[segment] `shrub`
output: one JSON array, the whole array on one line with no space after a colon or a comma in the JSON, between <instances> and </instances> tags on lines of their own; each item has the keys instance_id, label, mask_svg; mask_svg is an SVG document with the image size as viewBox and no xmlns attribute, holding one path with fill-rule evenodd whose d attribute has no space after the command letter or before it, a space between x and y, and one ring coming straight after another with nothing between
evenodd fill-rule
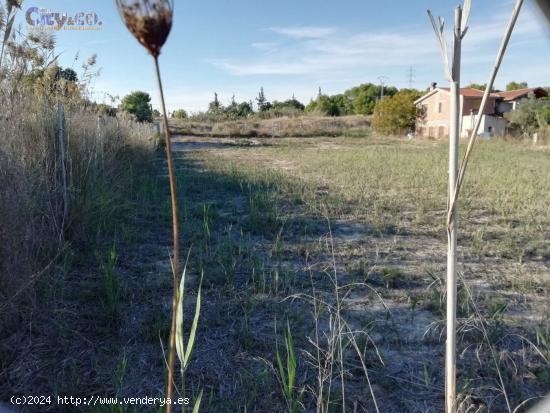
<instances>
[{"instance_id":1,"label":"shrub","mask_svg":"<svg viewBox=\"0 0 550 413\"><path fill-rule=\"evenodd\" d=\"M409 90L403 90L392 96L384 99L377 103L374 109L372 124L375 131L383 135L402 134L414 129L417 112L414 103L415 99L419 96L418 92Z\"/></svg>"},{"instance_id":2,"label":"shrub","mask_svg":"<svg viewBox=\"0 0 550 413\"><path fill-rule=\"evenodd\" d=\"M543 131L550 123L550 99L537 99L532 93L528 98L520 101L516 110L506 113L505 117L509 122L510 129L519 131L522 136L529 136L538 131L538 130Z\"/></svg>"},{"instance_id":3,"label":"shrub","mask_svg":"<svg viewBox=\"0 0 550 413\"><path fill-rule=\"evenodd\" d=\"M344 108L339 105L339 101L333 97L325 95L321 95L314 101L310 102L306 108L306 112L318 115L325 116L339 116L343 115Z\"/></svg>"},{"instance_id":4,"label":"shrub","mask_svg":"<svg viewBox=\"0 0 550 413\"><path fill-rule=\"evenodd\" d=\"M175 119L184 119L188 118L188 116L187 112L183 109L179 109L172 112L172 113L171 117Z\"/></svg>"},{"instance_id":5,"label":"shrub","mask_svg":"<svg viewBox=\"0 0 550 413\"><path fill-rule=\"evenodd\" d=\"M121 109L124 111L134 115L139 122L151 122L153 118L153 110L151 104L151 98L149 94L145 92L141 91L135 91L130 94L124 97L121 103Z\"/></svg>"},{"instance_id":6,"label":"shrub","mask_svg":"<svg viewBox=\"0 0 550 413\"><path fill-rule=\"evenodd\" d=\"M366 83L345 91L344 95L348 98L351 103L353 114L364 115L368 115L372 114L377 101L379 100L382 94L381 86L370 83ZM397 93L397 89L392 86L384 86L384 96L392 96Z\"/></svg>"}]
</instances>

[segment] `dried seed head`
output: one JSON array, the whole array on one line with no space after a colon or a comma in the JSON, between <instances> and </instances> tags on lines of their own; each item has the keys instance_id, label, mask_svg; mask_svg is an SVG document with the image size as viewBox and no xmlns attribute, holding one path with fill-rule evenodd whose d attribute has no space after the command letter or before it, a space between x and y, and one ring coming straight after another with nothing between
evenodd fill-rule
<instances>
[{"instance_id":1,"label":"dried seed head","mask_svg":"<svg viewBox=\"0 0 550 413\"><path fill-rule=\"evenodd\" d=\"M12 9L13 8L21 8L21 6L22 0L7 0L7 8L10 13Z\"/></svg>"},{"instance_id":2,"label":"dried seed head","mask_svg":"<svg viewBox=\"0 0 550 413\"><path fill-rule=\"evenodd\" d=\"M173 13L173 4L171 0L116 0L117 6L126 26L129 30L136 38L154 57L158 57L171 29Z\"/></svg>"}]
</instances>

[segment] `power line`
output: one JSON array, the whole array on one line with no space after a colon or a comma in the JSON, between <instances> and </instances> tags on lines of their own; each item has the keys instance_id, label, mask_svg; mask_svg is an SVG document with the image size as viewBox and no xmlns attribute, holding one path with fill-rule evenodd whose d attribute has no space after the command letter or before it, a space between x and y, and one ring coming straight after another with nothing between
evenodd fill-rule
<instances>
[{"instance_id":1,"label":"power line","mask_svg":"<svg viewBox=\"0 0 550 413\"><path fill-rule=\"evenodd\" d=\"M408 75L408 79L409 89L412 89L415 81L415 71L412 65L409 68Z\"/></svg>"}]
</instances>

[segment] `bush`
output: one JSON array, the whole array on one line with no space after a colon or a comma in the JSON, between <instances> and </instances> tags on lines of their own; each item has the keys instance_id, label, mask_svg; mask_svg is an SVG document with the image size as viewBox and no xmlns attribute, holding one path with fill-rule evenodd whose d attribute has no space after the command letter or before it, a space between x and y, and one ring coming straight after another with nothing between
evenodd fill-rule
<instances>
[{"instance_id":1,"label":"bush","mask_svg":"<svg viewBox=\"0 0 550 413\"><path fill-rule=\"evenodd\" d=\"M417 112L414 102L419 96L419 92L405 89L390 97L388 97L377 103L374 109L372 124L375 131L384 135L399 134L403 134L408 132L414 130Z\"/></svg>"},{"instance_id":2,"label":"bush","mask_svg":"<svg viewBox=\"0 0 550 413\"><path fill-rule=\"evenodd\" d=\"M364 115L368 115L372 114L377 101L379 100L382 94L382 86L370 83L366 83L350 89L344 92L344 94L351 103L352 109L351 108L353 114ZM384 86L384 96L388 97L396 94L398 92L396 88L392 86Z\"/></svg>"},{"instance_id":3,"label":"bush","mask_svg":"<svg viewBox=\"0 0 550 413\"><path fill-rule=\"evenodd\" d=\"M528 98L520 101L516 110L506 113L505 117L509 122L509 129L518 131L522 136L527 137L538 131L544 132L544 131L550 123L550 99L537 99L532 93Z\"/></svg>"},{"instance_id":4,"label":"bush","mask_svg":"<svg viewBox=\"0 0 550 413\"><path fill-rule=\"evenodd\" d=\"M153 110L151 104L151 98L149 94L145 92L139 91L135 91L130 94L124 97L121 103L121 109L124 111L134 115L139 122L152 122L153 118Z\"/></svg>"},{"instance_id":5,"label":"bush","mask_svg":"<svg viewBox=\"0 0 550 413\"><path fill-rule=\"evenodd\" d=\"M306 108L306 112L309 113L322 116L340 116L345 114L345 108L341 106L341 102L339 99L325 95L321 95L314 101L310 102Z\"/></svg>"},{"instance_id":6,"label":"bush","mask_svg":"<svg viewBox=\"0 0 550 413\"><path fill-rule=\"evenodd\" d=\"M171 117L175 119L184 119L188 118L188 116L187 112L183 109L179 109L172 112L172 113Z\"/></svg>"}]
</instances>

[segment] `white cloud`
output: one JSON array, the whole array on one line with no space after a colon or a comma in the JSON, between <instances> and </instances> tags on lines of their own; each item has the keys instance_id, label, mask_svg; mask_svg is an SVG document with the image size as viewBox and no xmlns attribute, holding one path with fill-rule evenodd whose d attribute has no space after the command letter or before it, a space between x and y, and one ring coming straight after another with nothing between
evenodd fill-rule
<instances>
[{"instance_id":1,"label":"white cloud","mask_svg":"<svg viewBox=\"0 0 550 413\"><path fill-rule=\"evenodd\" d=\"M371 67L400 66L414 63L423 64L422 59L436 54L435 42L427 32L419 34L411 33L360 33L349 35L334 33L323 38L301 38L280 47L255 47L261 54L248 60L235 61L230 59L211 59L211 63L233 75L241 76L264 75L297 75L339 73Z\"/></svg>"},{"instance_id":2,"label":"white cloud","mask_svg":"<svg viewBox=\"0 0 550 413\"><path fill-rule=\"evenodd\" d=\"M271 31L291 38L300 39L309 39L322 38L326 37L335 33L336 29L332 27L303 26L299 27L272 27L268 29Z\"/></svg>"},{"instance_id":3,"label":"white cloud","mask_svg":"<svg viewBox=\"0 0 550 413\"><path fill-rule=\"evenodd\" d=\"M273 27L268 30L286 38L285 42L281 44L270 42L252 44L256 52L250 58L238 59L215 59L209 60L213 65L234 76L306 76L319 78L336 77L357 77L358 72L365 76L373 76L414 66L423 72L438 76L442 73L439 52L433 32L426 19L426 24L416 27L398 27L375 31L366 31L350 33L341 28L308 26L294 27ZM464 43L464 61L474 64L480 64L494 60L508 20L510 11L508 7L488 17L473 16L467 36ZM533 23L529 14L525 14L519 21L513 37L510 49L513 49L514 43L539 41L542 28ZM447 32L450 42L450 28Z\"/></svg>"},{"instance_id":4,"label":"white cloud","mask_svg":"<svg viewBox=\"0 0 550 413\"><path fill-rule=\"evenodd\" d=\"M254 42L256 43L252 43L251 46L252 47L259 50L266 51L270 51L278 47L278 43L272 42Z\"/></svg>"}]
</instances>

